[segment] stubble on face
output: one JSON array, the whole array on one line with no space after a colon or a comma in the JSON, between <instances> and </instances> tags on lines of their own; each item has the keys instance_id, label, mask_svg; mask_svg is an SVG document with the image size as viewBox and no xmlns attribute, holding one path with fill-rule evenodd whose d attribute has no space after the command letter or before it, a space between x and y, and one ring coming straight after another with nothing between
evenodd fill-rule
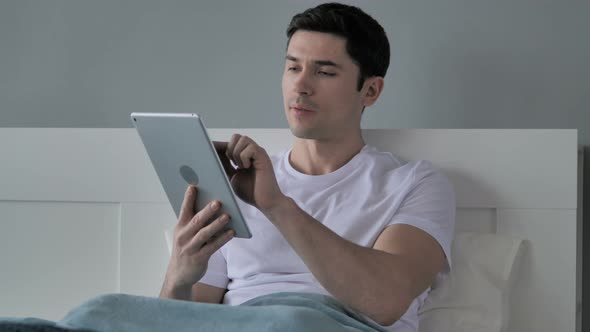
<instances>
[{"instance_id":1,"label":"stubble on face","mask_svg":"<svg viewBox=\"0 0 590 332\"><path fill-rule=\"evenodd\" d=\"M313 126L308 127L302 126L297 126L297 123L304 120L305 115L300 116L289 114L289 108L287 114L290 129L293 135L299 138L304 139L316 139L320 138L321 130ZM287 105L300 105L305 108L314 110L316 113L321 111L320 107L309 98L305 96L301 95L296 97L291 98L287 101ZM291 116L297 118L292 120L288 118Z\"/></svg>"}]
</instances>

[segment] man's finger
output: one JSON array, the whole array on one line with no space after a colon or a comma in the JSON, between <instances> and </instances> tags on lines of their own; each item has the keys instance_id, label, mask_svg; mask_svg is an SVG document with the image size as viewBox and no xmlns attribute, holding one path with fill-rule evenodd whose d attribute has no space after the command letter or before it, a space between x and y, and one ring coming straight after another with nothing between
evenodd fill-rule
<instances>
[{"instance_id":1,"label":"man's finger","mask_svg":"<svg viewBox=\"0 0 590 332\"><path fill-rule=\"evenodd\" d=\"M228 242L235 236L234 231L230 229L223 232L214 238L207 242L205 244L201 249L202 255L210 256Z\"/></svg>"},{"instance_id":2,"label":"man's finger","mask_svg":"<svg viewBox=\"0 0 590 332\"><path fill-rule=\"evenodd\" d=\"M228 142L225 142L213 141L216 151L223 167L226 174L230 180L235 173L235 169L226 155L227 145L228 147Z\"/></svg>"},{"instance_id":3,"label":"man's finger","mask_svg":"<svg viewBox=\"0 0 590 332\"><path fill-rule=\"evenodd\" d=\"M235 145L232 152L232 157L234 161L238 166L240 168L246 168L245 163L244 165L244 160L240 157L243 151L249 144L253 143L253 142L250 138L246 136L242 136Z\"/></svg>"},{"instance_id":4,"label":"man's finger","mask_svg":"<svg viewBox=\"0 0 590 332\"><path fill-rule=\"evenodd\" d=\"M179 223L185 224L191 220L195 214L195 210L194 210L196 199L198 194L197 191L198 191L197 186L189 185L185 193L183 201L181 206L181 210L179 216Z\"/></svg>"},{"instance_id":5,"label":"man's finger","mask_svg":"<svg viewBox=\"0 0 590 332\"><path fill-rule=\"evenodd\" d=\"M222 230L229 221L229 215L223 214L215 220L206 226L202 228L194 235L189 244L189 252L195 253L201 249L201 248L206 242L210 241L213 236Z\"/></svg>"},{"instance_id":6,"label":"man's finger","mask_svg":"<svg viewBox=\"0 0 590 332\"><path fill-rule=\"evenodd\" d=\"M226 148L225 154L229 160L233 160L235 162L233 159L233 152L235 148L236 143L238 142L241 137L241 135L237 134L233 134L230 139Z\"/></svg>"},{"instance_id":7,"label":"man's finger","mask_svg":"<svg viewBox=\"0 0 590 332\"><path fill-rule=\"evenodd\" d=\"M256 156L257 147L255 144L251 144L247 146L246 147L246 148L242 150L239 157L244 168L250 168L251 166L252 161Z\"/></svg>"},{"instance_id":8,"label":"man's finger","mask_svg":"<svg viewBox=\"0 0 590 332\"><path fill-rule=\"evenodd\" d=\"M202 209L196 213L180 232L178 236L181 243L185 243L195 236L200 230L206 226L221 207L221 203L215 199L209 203Z\"/></svg>"}]
</instances>

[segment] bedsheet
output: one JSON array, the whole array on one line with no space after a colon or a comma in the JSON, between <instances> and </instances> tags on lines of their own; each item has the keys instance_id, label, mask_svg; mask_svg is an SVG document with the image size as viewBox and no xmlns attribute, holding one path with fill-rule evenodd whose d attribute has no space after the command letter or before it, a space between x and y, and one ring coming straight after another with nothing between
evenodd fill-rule
<instances>
[{"instance_id":1,"label":"bedsheet","mask_svg":"<svg viewBox=\"0 0 590 332\"><path fill-rule=\"evenodd\" d=\"M95 331L99 332L106 331L144 332L155 331L284 331L312 331L333 332L340 331L385 331L382 327L367 320L360 314L328 296L309 293L276 293L255 298L238 306L199 303L122 294L109 294L96 297L71 310L62 320L55 322L33 318L20 319L16 318L0 318L0 331L43 331L52 332L73 331L80 332Z\"/></svg>"}]
</instances>

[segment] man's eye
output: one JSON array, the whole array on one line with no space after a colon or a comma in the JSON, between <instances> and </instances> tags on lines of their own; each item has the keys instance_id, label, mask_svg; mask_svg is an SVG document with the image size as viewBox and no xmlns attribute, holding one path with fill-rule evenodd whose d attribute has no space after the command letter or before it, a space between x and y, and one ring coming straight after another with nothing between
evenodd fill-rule
<instances>
[{"instance_id":1,"label":"man's eye","mask_svg":"<svg viewBox=\"0 0 590 332\"><path fill-rule=\"evenodd\" d=\"M299 68L296 67L288 67L288 71L295 71Z\"/></svg>"},{"instance_id":2,"label":"man's eye","mask_svg":"<svg viewBox=\"0 0 590 332\"><path fill-rule=\"evenodd\" d=\"M326 76L328 76L331 77L336 75L334 73L330 73L323 71L321 71L317 72L321 75Z\"/></svg>"}]
</instances>

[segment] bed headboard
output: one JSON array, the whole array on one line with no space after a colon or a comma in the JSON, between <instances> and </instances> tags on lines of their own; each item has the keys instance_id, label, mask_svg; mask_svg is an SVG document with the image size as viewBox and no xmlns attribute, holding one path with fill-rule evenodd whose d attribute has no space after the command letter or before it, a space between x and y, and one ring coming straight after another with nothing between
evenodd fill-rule
<instances>
[{"instance_id":1,"label":"bed headboard","mask_svg":"<svg viewBox=\"0 0 590 332\"><path fill-rule=\"evenodd\" d=\"M168 258L162 230L175 224L175 218L142 145L134 129L44 129L2 128L0 132L0 155L2 159L0 178L0 295L0 316L34 316L51 319L58 319L70 308L95 295L108 292L120 292L157 296ZM511 300L510 331L575 331L580 328L581 290L581 217L579 160L576 130L448 129L416 129L412 130L364 130L363 134L367 143L392 152L407 160L428 159L442 169L454 183L457 196L457 231L470 231L513 235L527 240L528 245L523 256ZM209 129L213 140L227 140L234 131L250 136L272 153L289 146L294 141L288 129Z\"/></svg>"}]
</instances>

